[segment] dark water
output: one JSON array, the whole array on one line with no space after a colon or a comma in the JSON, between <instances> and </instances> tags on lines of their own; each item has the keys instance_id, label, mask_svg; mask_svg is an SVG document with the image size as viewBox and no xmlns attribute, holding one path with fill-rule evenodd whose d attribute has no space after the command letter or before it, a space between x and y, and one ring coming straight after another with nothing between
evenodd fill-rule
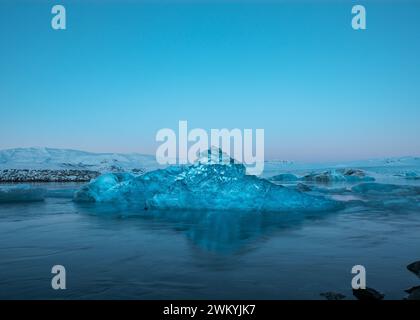
<instances>
[{"instance_id":1,"label":"dark water","mask_svg":"<svg viewBox=\"0 0 420 320\"><path fill-rule=\"evenodd\" d=\"M406 270L406 265L420 258L420 213L410 209L379 209L354 205L338 212L269 214L226 212L145 212L108 206L81 206L72 202L65 192L57 192L43 202L0 204L0 299L100 299L201 299L205 298L232 299L320 299L320 292L331 291L340 292L351 298L351 267L360 263L367 269L367 285L383 292L388 299L400 299L405 296L404 289L420 284L420 280ZM51 267L58 264L65 266L67 274L67 290L56 290L51 289Z\"/></svg>"}]
</instances>

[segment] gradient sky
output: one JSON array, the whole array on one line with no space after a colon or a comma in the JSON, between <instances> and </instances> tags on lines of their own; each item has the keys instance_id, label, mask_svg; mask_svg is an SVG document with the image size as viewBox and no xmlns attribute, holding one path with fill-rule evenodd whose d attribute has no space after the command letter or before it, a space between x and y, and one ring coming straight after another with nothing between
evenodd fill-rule
<instances>
[{"instance_id":1,"label":"gradient sky","mask_svg":"<svg viewBox=\"0 0 420 320\"><path fill-rule=\"evenodd\" d=\"M156 153L155 133L165 127L177 129L178 120L187 120L190 128L265 128L265 157L308 161L347 160L391 156L420 155L420 1L402 3L377 1L299 2L243 3L220 1L214 3L173 1L155 3L135 1L0 1L0 148L39 146L80 149L90 151ZM356 3L365 5L367 10L367 31L354 31L351 27L351 6ZM56 31L51 28L51 6L62 3L67 9L67 31Z\"/></svg>"}]
</instances>

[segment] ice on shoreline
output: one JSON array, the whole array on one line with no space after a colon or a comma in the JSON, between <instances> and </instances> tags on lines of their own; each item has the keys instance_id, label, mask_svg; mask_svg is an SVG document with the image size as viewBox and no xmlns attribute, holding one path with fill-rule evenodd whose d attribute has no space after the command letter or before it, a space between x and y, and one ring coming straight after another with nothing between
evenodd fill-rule
<instances>
[{"instance_id":1,"label":"ice on shoreline","mask_svg":"<svg viewBox=\"0 0 420 320\"><path fill-rule=\"evenodd\" d=\"M375 178L367 175L363 170L357 169L333 169L319 172L312 172L308 174L302 176L298 176L294 174L290 173L284 173L270 177L269 180L277 182L289 182L302 181L320 183L329 184L327 183L342 182L349 182L351 183L373 181L375 180Z\"/></svg>"},{"instance_id":2,"label":"ice on shoreline","mask_svg":"<svg viewBox=\"0 0 420 320\"><path fill-rule=\"evenodd\" d=\"M280 162L267 162L266 166L271 174L271 178L265 178L246 175L244 166L234 161L225 161L218 163L221 153L213 154L213 149L203 155L212 157L210 163L204 163L200 157L196 164L188 166L175 166L154 170L151 165L145 174L141 169L132 169L138 166L143 167L140 156L123 156L115 154L92 154L71 150L45 149L13 149L0 152L0 167L15 167L38 166L50 169L0 169L0 179L10 182L25 181L42 182L57 181L88 181L92 178L97 178L74 193L74 200L78 202L93 202L137 204L145 209L162 209L169 210L182 209L280 211L290 211L294 210L313 211L328 210L338 208L345 199L362 199L367 201L375 200L370 204L393 207L405 205L417 208L419 195L416 187L420 173L420 159L412 157L342 164L312 166L303 168L298 163ZM62 197L67 198L72 197L72 190L50 190L45 194L28 186L24 187L20 186L13 189L2 187L0 201L37 201L46 198ZM88 170L94 167L105 171L90 175ZM54 170L50 168L62 168L70 166L78 168ZM228 159L222 155L222 160Z\"/></svg>"}]
</instances>

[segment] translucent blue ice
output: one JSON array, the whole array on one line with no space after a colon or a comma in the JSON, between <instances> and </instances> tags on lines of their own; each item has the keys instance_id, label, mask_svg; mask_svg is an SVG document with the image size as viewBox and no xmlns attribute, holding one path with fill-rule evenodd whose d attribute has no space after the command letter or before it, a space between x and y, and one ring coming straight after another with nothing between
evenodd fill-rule
<instances>
[{"instance_id":1,"label":"translucent blue ice","mask_svg":"<svg viewBox=\"0 0 420 320\"><path fill-rule=\"evenodd\" d=\"M274 176L270 178L271 181L282 182L292 182L300 180L300 178L293 174L289 173L284 173L282 174L281 174Z\"/></svg>"},{"instance_id":2,"label":"translucent blue ice","mask_svg":"<svg viewBox=\"0 0 420 320\"><path fill-rule=\"evenodd\" d=\"M203 164L199 163L191 166L172 166L165 169L156 170L137 177L127 174L107 174L99 177L75 193L74 201L129 203L135 203L147 209L182 210L239 210L270 211L274 212L295 210L304 211L317 211L337 209L341 206L339 202L325 197L307 194L287 187L276 185L267 180L250 175L246 175L244 165L235 163L221 164Z\"/></svg>"}]
</instances>

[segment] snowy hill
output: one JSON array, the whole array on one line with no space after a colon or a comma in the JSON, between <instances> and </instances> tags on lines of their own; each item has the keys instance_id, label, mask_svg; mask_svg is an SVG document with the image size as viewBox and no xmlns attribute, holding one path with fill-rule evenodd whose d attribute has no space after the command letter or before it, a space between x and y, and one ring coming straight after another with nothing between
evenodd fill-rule
<instances>
[{"instance_id":1,"label":"snowy hill","mask_svg":"<svg viewBox=\"0 0 420 320\"><path fill-rule=\"evenodd\" d=\"M35 181L39 182L58 181L88 181L105 172L131 172L137 174L163 167L158 165L153 155L110 153L96 153L67 149L45 148L17 148L13 149L0 150L0 182L20 182ZM368 171L373 174L414 177L420 176L420 157L400 157L346 162L324 163L311 163L295 162L280 160L266 161L263 176L268 177L284 173L306 174L326 169L349 168L359 168Z\"/></svg>"},{"instance_id":2,"label":"snowy hill","mask_svg":"<svg viewBox=\"0 0 420 320\"><path fill-rule=\"evenodd\" d=\"M75 150L47 148L18 148L14 149L0 150L0 182L76 182L89 181L102 173L109 172L131 172L138 174L158 168L156 161L154 156L138 154L96 153Z\"/></svg>"},{"instance_id":3,"label":"snowy hill","mask_svg":"<svg viewBox=\"0 0 420 320\"><path fill-rule=\"evenodd\" d=\"M66 149L42 148L17 148L13 149L0 150L0 169L23 169L46 170L65 170L69 169L76 170L89 170L101 172L110 171L130 171L134 169L139 169L148 170L157 167L155 156L138 154L100 153L94 153L76 150Z\"/></svg>"}]
</instances>

